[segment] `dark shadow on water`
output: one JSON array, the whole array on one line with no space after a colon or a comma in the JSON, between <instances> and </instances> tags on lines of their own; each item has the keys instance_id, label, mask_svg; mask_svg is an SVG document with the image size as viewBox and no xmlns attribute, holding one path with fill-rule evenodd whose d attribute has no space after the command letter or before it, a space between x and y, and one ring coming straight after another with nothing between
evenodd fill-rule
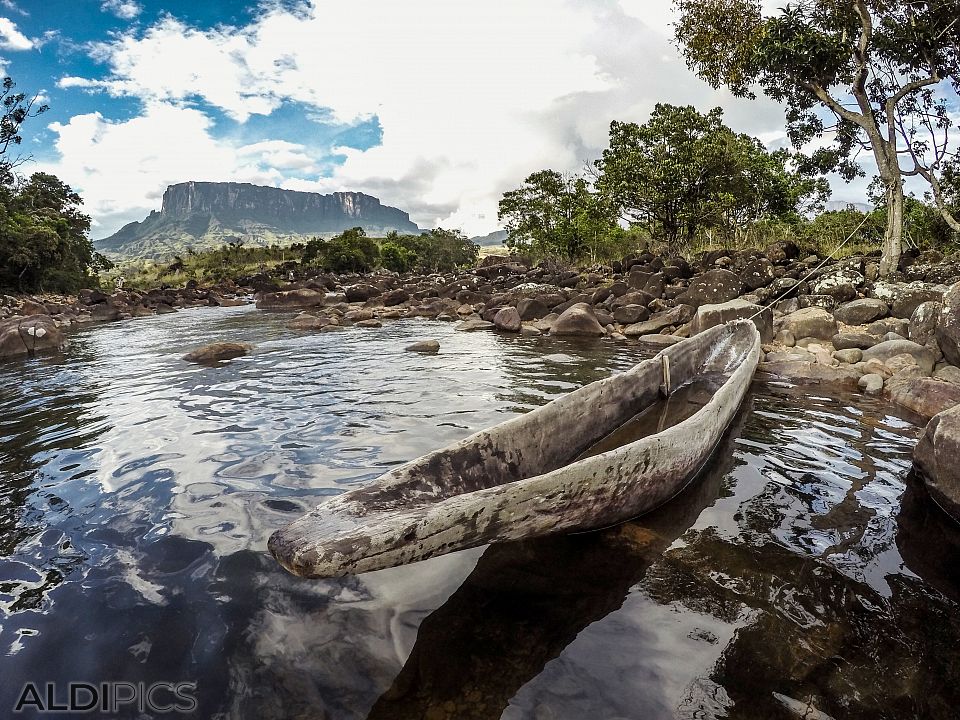
<instances>
[{"instance_id":1,"label":"dark shadow on water","mask_svg":"<svg viewBox=\"0 0 960 720\"><path fill-rule=\"evenodd\" d=\"M515 693L563 651L585 627L619 609L630 590L670 545L695 523L701 512L721 495L723 481L733 467L733 444L750 409L743 408L708 466L678 497L645 517L603 531L490 546L480 559L474 571L446 603L422 621L412 653L389 690L382 695L369 714L370 720L429 718L474 719L499 718Z\"/></svg>"}]
</instances>

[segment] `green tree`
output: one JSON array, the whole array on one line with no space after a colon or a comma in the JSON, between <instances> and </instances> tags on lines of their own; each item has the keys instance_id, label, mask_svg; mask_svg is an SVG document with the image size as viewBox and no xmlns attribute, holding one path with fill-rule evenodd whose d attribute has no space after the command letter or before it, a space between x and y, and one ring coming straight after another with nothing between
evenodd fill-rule
<instances>
[{"instance_id":1,"label":"green tree","mask_svg":"<svg viewBox=\"0 0 960 720\"><path fill-rule=\"evenodd\" d=\"M548 169L531 174L518 189L506 192L500 200L498 218L504 223L508 233L506 244L511 250L546 257L557 257L572 261L582 257L600 245L601 239L616 226L611 207L604 199L594 196L585 178L569 176Z\"/></svg>"},{"instance_id":2,"label":"green tree","mask_svg":"<svg viewBox=\"0 0 960 720\"><path fill-rule=\"evenodd\" d=\"M306 244L301 260L302 264L318 264L326 270L334 272L368 272L380 264L380 248L374 240L366 236L366 232L360 227L346 230L328 240L313 238Z\"/></svg>"},{"instance_id":3,"label":"green tree","mask_svg":"<svg viewBox=\"0 0 960 720\"><path fill-rule=\"evenodd\" d=\"M904 175L926 178L945 221L956 231L960 226L949 209L942 184L942 171L957 156L951 145L949 106L960 88L960 25L954 0L802 0L788 4L772 15L763 15L760 0L674 0L680 15L675 33L690 68L714 87L727 86L738 96L754 98L754 86L786 106L787 133L795 148L802 148L815 138L834 137L832 146L813 152L808 163L822 170L838 170L849 179L861 172L852 160L861 149L873 154L883 184L887 211L881 274L886 276L897 269L902 247L905 208Z\"/></svg>"},{"instance_id":4,"label":"green tree","mask_svg":"<svg viewBox=\"0 0 960 720\"><path fill-rule=\"evenodd\" d=\"M417 259L417 254L413 251L394 241L388 241L381 244L380 249L381 263L385 268L401 273L407 272L415 266Z\"/></svg>"},{"instance_id":5,"label":"green tree","mask_svg":"<svg viewBox=\"0 0 960 720\"><path fill-rule=\"evenodd\" d=\"M95 282L90 273L113 267L111 262L95 251L89 238L90 218L81 212L81 197L55 176L44 173L35 173L26 182L16 186L4 188L0 208L0 284L20 290L48 290L70 292Z\"/></svg>"},{"instance_id":6,"label":"green tree","mask_svg":"<svg viewBox=\"0 0 960 720\"><path fill-rule=\"evenodd\" d=\"M701 231L718 231L727 236L736 236L752 223L773 219L798 219L802 212L820 207L830 191L825 180L791 168L792 155L786 150L769 153L757 139L734 132L723 123L723 111L719 107L703 115L694 108L658 104L646 124L612 122L609 147L596 163L598 192L607 197L623 219L646 228L651 234L664 237L673 252L689 245Z\"/></svg>"}]
</instances>

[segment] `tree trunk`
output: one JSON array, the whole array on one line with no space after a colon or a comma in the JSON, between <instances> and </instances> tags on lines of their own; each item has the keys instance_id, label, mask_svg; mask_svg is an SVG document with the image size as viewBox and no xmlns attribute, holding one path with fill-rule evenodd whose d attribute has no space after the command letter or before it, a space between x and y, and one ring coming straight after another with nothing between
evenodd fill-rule
<instances>
[{"instance_id":1,"label":"tree trunk","mask_svg":"<svg viewBox=\"0 0 960 720\"><path fill-rule=\"evenodd\" d=\"M886 278L898 270L902 249L904 210L905 203L902 178L898 169L890 174L886 180L887 224L885 234L882 259L880 265L880 277Z\"/></svg>"}]
</instances>

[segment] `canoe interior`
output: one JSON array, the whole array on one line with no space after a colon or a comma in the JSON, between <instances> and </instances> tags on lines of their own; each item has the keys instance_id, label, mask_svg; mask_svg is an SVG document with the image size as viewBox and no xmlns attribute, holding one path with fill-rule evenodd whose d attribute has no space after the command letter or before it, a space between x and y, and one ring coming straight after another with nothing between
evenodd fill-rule
<instances>
[{"instance_id":1,"label":"canoe interior","mask_svg":"<svg viewBox=\"0 0 960 720\"><path fill-rule=\"evenodd\" d=\"M731 325L710 330L692 340L666 349L655 357L611 378L590 384L529 413L473 435L452 446L430 453L381 477L377 482L337 497L365 507L365 515L411 508L545 474L580 460L633 443L684 421L704 406L749 354L753 346ZM665 400L662 393L664 355L669 360L672 395Z\"/></svg>"}]
</instances>

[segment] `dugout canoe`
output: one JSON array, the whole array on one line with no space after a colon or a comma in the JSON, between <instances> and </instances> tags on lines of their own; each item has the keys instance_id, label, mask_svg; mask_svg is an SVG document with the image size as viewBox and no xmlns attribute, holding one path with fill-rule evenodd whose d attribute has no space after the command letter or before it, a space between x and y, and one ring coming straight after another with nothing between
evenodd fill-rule
<instances>
[{"instance_id":1,"label":"dugout canoe","mask_svg":"<svg viewBox=\"0 0 960 720\"><path fill-rule=\"evenodd\" d=\"M613 525L652 510L679 493L705 464L738 410L748 390L760 357L760 336L753 322L745 320L718 326L672 346L627 371L590 384L548 404L421 457L383 475L372 484L336 496L272 535L267 545L275 558L289 571L301 577L324 578L383 569L481 545L557 533L583 531Z\"/></svg>"}]
</instances>

